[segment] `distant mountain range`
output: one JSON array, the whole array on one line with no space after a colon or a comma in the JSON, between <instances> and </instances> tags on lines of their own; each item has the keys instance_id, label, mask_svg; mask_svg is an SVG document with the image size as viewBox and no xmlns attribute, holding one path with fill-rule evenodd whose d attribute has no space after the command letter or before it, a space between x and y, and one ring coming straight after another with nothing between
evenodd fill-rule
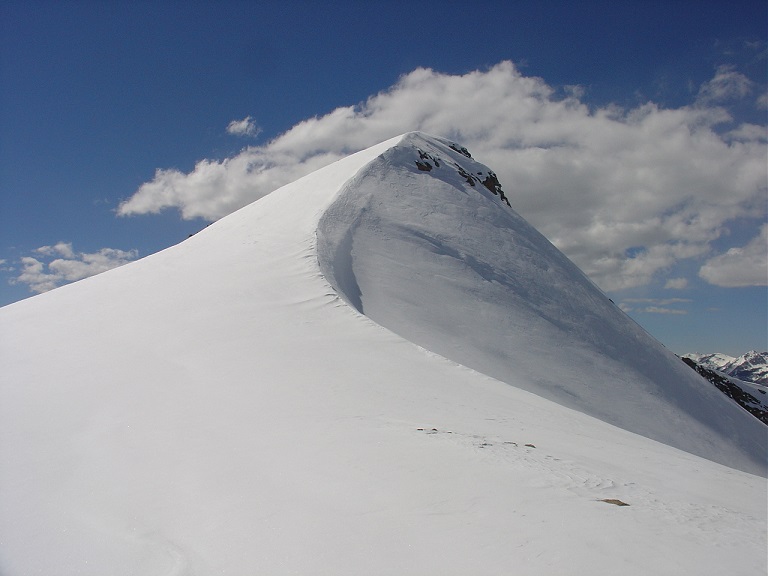
<instances>
[{"instance_id":1,"label":"distant mountain range","mask_svg":"<svg viewBox=\"0 0 768 576\"><path fill-rule=\"evenodd\" d=\"M768 352L750 351L740 357L733 357L720 353L702 354L694 353L683 355L681 359L727 396L764 423L768 425Z\"/></svg>"},{"instance_id":2,"label":"distant mountain range","mask_svg":"<svg viewBox=\"0 0 768 576\"><path fill-rule=\"evenodd\" d=\"M749 382L768 386L768 352L750 351L738 357L732 357L721 353L703 354L693 353L682 356L692 360L703 367L720 372L724 374L745 382Z\"/></svg>"}]
</instances>

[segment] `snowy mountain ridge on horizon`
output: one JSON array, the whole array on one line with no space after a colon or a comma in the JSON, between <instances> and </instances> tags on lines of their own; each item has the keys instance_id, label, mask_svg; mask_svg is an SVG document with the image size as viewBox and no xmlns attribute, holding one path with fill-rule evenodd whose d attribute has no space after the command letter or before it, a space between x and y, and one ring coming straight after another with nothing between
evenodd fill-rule
<instances>
[{"instance_id":1,"label":"snowy mountain ridge on horizon","mask_svg":"<svg viewBox=\"0 0 768 576\"><path fill-rule=\"evenodd\" d=\"M457 143L411 132L353 155L300 179L222 219L178 245L128 265L0 309L0 355L0 573L12 576L35 573L140 575L232 573L305 574L508 574L511 565L517 574L693 574L758 573L766 568L766 427L722 395L635 324L550 243L510 208L496 175Z\"/></svg>"},{"instance_id":2,"label":"snowy mountain ridge on horizon","mask_svg":"<svg viewBox=\"0 0 768 576\"><path fill-rule=\"evenodd\" d=\"M707 381L713 385L740 406L768 426L768 387L761 384L740 380L716 370L709 368L705 364L700 364L684 355L681 359L692 368Z\"/></svg>"},{"instance_id":3,"label":"snowy mountain ridge on horizon","mask_svg":"<svg viewBox=\"0 0 768 576\"><path fill-rule=\"evenodd\" d=\"M735 357L720 353L709 353L705 354L695 353L684 354L683 356L692 360L708 368L740 380L768 386L768 352L760 352L751 350L741 356Z\"/></svg>"}]
</instances>

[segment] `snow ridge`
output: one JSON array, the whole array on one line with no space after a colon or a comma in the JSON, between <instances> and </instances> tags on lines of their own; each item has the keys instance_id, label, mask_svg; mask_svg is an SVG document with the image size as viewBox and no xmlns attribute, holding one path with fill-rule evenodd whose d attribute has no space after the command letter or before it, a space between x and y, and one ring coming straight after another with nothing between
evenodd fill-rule
<instances>
[{"instance_id":1,"label":"snow ridge","mask_svg":"<svg viewBox=\"0 0 768 576\"><path fill-rule=\"evenodd\" d=\"M739 380L765 386L768 385L768 352L759 352L752 350L738 357L732 357L721 353L705 354L692 353L683 356L711 370L715 370Z\"/></svg>"},{"instance_id":2,"label":"snow ridge","mask_svg":"<svg viewBox=\"0 0 768 576\"><path fill-rule=\"evenodd\" d=\"M323 215L318 226L318 257L322 273L351 306L380 324L423 347L483 373L628 430L728 465L765 475L765 425L750 419L715 390L700 386L699 377L616 307L574 264L510 208L500 184L479 186L495 176L492 170L474 160L466 149L440 138L413 132L362 169L347 185Z\"/></svg>"},{"instance_id":3,"label":"snow ridge","mask_svg":"<svg viewBox=\"0 0 768 576\"><path fill-rule=\"evenodd\" d=\"M735 359L724 366L722 371L731 376L738 379L759 384L768 385L768 352L749 351L745 354Z\"/></svg>"}]
</instances>

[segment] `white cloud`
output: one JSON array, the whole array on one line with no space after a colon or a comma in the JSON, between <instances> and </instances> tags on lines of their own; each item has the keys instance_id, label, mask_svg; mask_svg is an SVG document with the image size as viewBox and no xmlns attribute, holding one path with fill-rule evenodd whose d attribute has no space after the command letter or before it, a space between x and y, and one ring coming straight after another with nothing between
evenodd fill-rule
<instances>
[{"instance_id":1,"label":"white cloud","mask_svg":"<svg viewBox=\"0 0 768 576\"><path fill-rule=\"evenodd\" d=\"M711 284L724 287L768 286L768 223L761 226L760 234L745 246L732 248L726 252L710 259L700 268L699 276Z\"/></svg>"},{"instance_id":2,"label":"white cloud","mask_svg":"<svg viewBox=\"0 0 768 576\"><path fill-rule=\"evenodd\" d=\"M228 134L239 136L255 137L261 132L261 128L257 125L251 116L248 116L241 120L234 120L229 123L226 130Z\"/></svg>"},{"instance_id":3,"label":"white cloud","mask_svg":"<svg viewBox=\"0 0 768 576\"><path fill-rule=\"evenodd\" d=\"M681 315L687 314L689 311L679 308L669 308L668 306L673 305L686 304L692 302L692 299L680 298L624 298L619 304L620 308L627 313L631 311L658 314ZM635 304L647 304L647 306L636 307Z\"/></svg>"},{"instance_id":4,"label":"white cloud","mask_svg":"<svg viewBox=\"0 0 768 576\"><path fill-rule=\"evenodd\" d=\"M661 306L667 306L671 304L689 303L693 301L691 299L683 298L624 298L621 302L628 303L644 303L653 304Z\"/></svg>"},{"instance_id":5,"label":"white cloud","mask_svg":"<svg viewBox=\"0 0 768 576\"><path fill-rule=\"evenodd\" d=\"M40 293L48 291L63 284L83 279L125 264L137 258L138 254L136 250L125 251L109 248L105 248L93 253L75 253L71 243L60 242L53 246L44 246L33 251L38 257L28 256L20 258L22 270L19 276L11 282L15 284L26 284L32 292ZM41 257L61 256L46 263Z\"/></svg>"},{"instance_id":6,"label":"white cloud","mask_svg":"<svg viewBox=\"0 0 768 576\"><path fill-rule=\"evenodd\" d=\"M768 130L766 126L762 126L751 124L742 124L737 128L726 133L725 136L728 140L745 141L764 141L768 139Z\"/></svg>"},{"instance_id":7,"label":"white cloud","mask_svg":"<svg viewBox=\"0 0 768 576\"><path fill-rule=\"evenodd\" d=\"M62 257L71 259L76 257L71 243L60 242L53 246L45 246L35 249L34 252L41 255L48 256L58 255Z\"/></svg>"},{"instance_id":8,"label":"white cloud","mask_svg":"<svg viewBox=\"0 0 768 576\"><path fill-rule=\"evenodd\" d=\"M662 314L679 315L684 315L688 313L686 310L677 309L673 309L662 307L651 306L642 310L648 313Z\"/></svg>"},{"instance_id":9,"label":"white cloud","mask_svg":"<svg viewBox=\"0 0 768 576\"><path fill-rule=\"evenodd\" d=\"M488 70L454 76L420 68L404 76L393 86L356 106L339 108L326 115L305 120L263 146L253 146L224 161L203 160L190 173L161 169L117 209L120 215L156 213L169 208L179 209L183 218L219 218L328 163L400 133L419 130L453 139L467 147L475 158L495 169L515 209L549 238L605 290L644 285L682 259L704 256L732 218L763 218L765 211L767 145L764 130L732 125L731 137L722 134L722 126L734 123L726 110L713 102L738 96L751 88L749 82L735 70L720 68L692 105L668 110L650 102L628 111L613 105L591 110L582 100L583 92L570 86L563 98L540 78L522 76L511 62L503 62Z\"/></svg>"},{"instance_id":10,"label":"white cloud","mask_svg":"<svg viewBox=\"0 0 768 576\"><path fill-rule=\"evenodd\" d=\"M699 102L704 104L719 103L742 98L748 95L752 90L753 82L741 73L737 72L731 66L725 65L719 66L713 79L703 84L700 89L697 98Z\"/></svg>"},{"instance_id":11,"label":"white cloud","mask_svg":"<svg viewBox=\"0 0 768 576\"><path fill-rule=\"evenodd\" d=\"M665 289L685 289L688 285L688 280L683 277L679 278L672 278L668 279L665 285Z\"/></svg>"}]
</instances>

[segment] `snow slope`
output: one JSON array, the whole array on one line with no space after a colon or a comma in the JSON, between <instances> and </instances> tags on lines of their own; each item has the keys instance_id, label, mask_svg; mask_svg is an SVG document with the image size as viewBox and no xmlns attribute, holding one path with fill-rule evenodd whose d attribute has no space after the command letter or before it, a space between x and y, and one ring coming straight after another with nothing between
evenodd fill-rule
<instances>
[{"instance_id":1,"label":"snow slope","mask_svg":"<svg viewBox=\"0 0 768 576\"><path fill-rule=\"evenodd\" d=\"M295 574L757 574L766 571L766 480L712 460L727 456L737 468L755 467L749 447L721 437L717 427L694 447L713 447L705 459L529 393L535 360L548 370L554 359L530 358L507 383L428 351L363 316L339 298L319 269L328 237L315 239L321 218L357 185L368 186L371 174L383 177L382 184L401 188L401 172L386 179L376 160L398 143L411 150L414 137L394 139L330 165L225 218L177 246L121 268L0 309L0 574L112 575ZM362 247L351 233L352 258L331 260L335 270L353 270L363 312L369 315L370 290L359 268ZM525 349L532 356L545 349L541 338ZM448 308L468 305L465 299L444 301ZM354 286L344 285L345 298L354 302ZM573 365L586 371L587 352ZM611 363L595 365L596 378ZM602 500L628 502L620 508Z\"/></svg>"},{"instance_id":2,"label":"snow slope","mask_svg":"<svg viewBox=\"0 0 768 576\"><path fill-rule=\"evenodd\" d=\"M446 140L409 133L398 147L392 148L361 170L322 217L318 231L318 250L322 272L349 303L365 315L417 344L486 374L618 426L727 465L764 474L766 463L766 428L748 419L714 389L702 388L699 377L622 312L558 250L480 182L492 171Z\"/></svg>"}]
</instances>

